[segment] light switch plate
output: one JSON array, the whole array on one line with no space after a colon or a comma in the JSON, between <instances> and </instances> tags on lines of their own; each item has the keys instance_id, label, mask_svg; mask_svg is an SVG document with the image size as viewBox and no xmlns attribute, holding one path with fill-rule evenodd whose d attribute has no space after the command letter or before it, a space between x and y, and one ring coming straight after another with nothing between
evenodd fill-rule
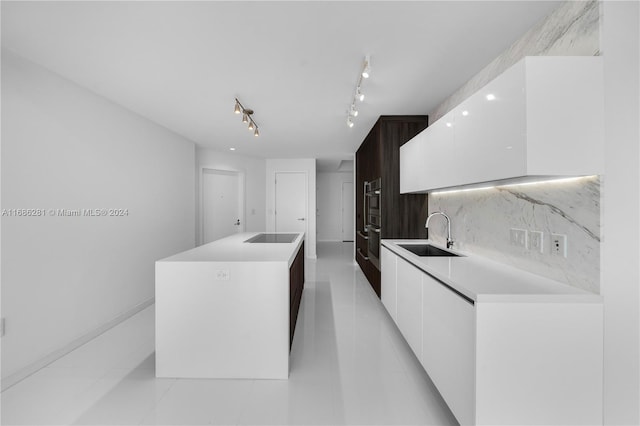
<instances>
[{"instance_id":1,"label":"light switch plate","mask_svg":"<svg viewBox=\"0 0 640 426\"><path fill-rule=\"evenodd\" d=\"M544 247L543 243L544 239L543 236L543 232L539 231L529 231L529 249L535 252L544 253Z\"/></svg>"},{"instance_id":2,"label":"light switch plate","mask_svg":"<svg viewBox=\"0 0 640 426\"><path fill-rule=\"evenodd\" d=\"M515 246L520 247L526 248L527 244L527 231L523 229L511 228L510 231L510 244Z\"/></svg>"}]
</instances>

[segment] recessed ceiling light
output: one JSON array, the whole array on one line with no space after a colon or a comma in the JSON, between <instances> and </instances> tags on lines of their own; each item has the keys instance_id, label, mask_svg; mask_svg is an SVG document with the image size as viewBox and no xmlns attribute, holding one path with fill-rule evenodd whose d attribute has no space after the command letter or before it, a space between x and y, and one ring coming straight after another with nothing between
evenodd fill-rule
<instances>
[{"instance_id":1,"label":"recessed ceiling light","mask_svg":"<svg viewBox=\"0 0 640 426\"><path fill-rule=\"evenodd\" d=\"M446 122L446 126L448 127L452 127L452 123L450 122Z\"/></svg>"},{"instance_id":2,"label":"recessed ceiling light","mask_svg":"<svg viewBox=\"0 0 640 426\"><path fill-rule=\"evenodd\" d=\"M468 116L469 114L470 113L466 110L464 111L462 111L462 115L464 116Z\"/></svg>"},{"instance_id":3,"label":"recessed ceiling light","mask_svg":"<svg viewBox=\"0 0 640 426\"><path fill-rule=\"evenodd\" d=\"M232 147L228 149L231 151L235 151L237 149Z\"/></svg>"},{"instance_id":4,"label":"recessed ceiling light","mask_svg":"<svg viewBox=\"0 0 640 426\"><path fill-rule=\"evenodd\" d=\"M486 97L487 100L491 101L496 99L495 95L493 94L487 94Z\"/></svg>"}]
</instances>

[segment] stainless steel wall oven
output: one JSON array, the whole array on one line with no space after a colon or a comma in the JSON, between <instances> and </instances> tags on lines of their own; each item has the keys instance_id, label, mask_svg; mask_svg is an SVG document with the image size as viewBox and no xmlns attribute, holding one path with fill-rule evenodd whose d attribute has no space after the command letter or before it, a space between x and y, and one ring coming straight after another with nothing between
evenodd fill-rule
<instances>
[{"instance_id":1,"label":"stainless steel wall oven","mask_svg":"<svg viewBox=\"0 0 640 426\"><path fill-rule=\"evenodd\" d=\"M368 253L370 262L380 270L380 247L381 225L381 200L382 194L381 179L379 178L365 184L365 217L366 223L365 227L368 237Z\"/></svg>"}]
</instances>

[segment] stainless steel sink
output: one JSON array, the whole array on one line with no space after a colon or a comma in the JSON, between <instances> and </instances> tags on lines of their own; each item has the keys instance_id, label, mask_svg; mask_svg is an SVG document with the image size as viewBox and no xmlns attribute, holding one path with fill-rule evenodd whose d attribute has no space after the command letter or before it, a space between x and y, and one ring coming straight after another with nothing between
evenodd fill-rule
<instances>
[{"instance_id":1,"label":"stainless steel sink","mask_svg":"<svg viewBox=\"0 0 640 426\"><path fill-rule=\"evenodd\" d=\"M443 256L456 257L460 255L439 248L429 244L398 244L398 246L407 250L417 255L422 257L429 256Z\"/></svg>"}]
</instances>

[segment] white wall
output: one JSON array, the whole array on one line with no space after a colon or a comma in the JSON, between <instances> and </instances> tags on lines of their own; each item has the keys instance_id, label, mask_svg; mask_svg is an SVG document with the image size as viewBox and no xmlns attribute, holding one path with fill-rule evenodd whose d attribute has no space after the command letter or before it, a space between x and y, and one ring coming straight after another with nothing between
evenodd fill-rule
<instances>
[{"instance_id":1,"label":"white wall","mask_svg":"<svg viewBox=\"0 0 640 426\"><path fill-rule=\"evenodd\" d=\"M275 217L274 213L275 203L275 173L280 171L299 172L306 172L308 177L308 206L307 204L308 218L307 222L308 230L305 241L305 253L306 257L314 259L316 258L316 197L316 159L266 159L266 225L267 231L275 231Z\"/></svg>"},{"instance_id":2,"label":"white wall","mask_svg":"<svg viewBox=\"0 0 640 426\"><path fill-rule=\"evenodd\" d=\"M317 235L318 241L342 241L342 184L346 182L353 184L353 172L319 172L317 176Z\"/></svg>"},{"instance_id":3,"label":"white wall","mask_svg":"<svg viewBox=\"0 0 640 426\"><path fill-rule=\"evenodd\" d=\"M201 245L201 235L200 204L201 200L200 183L200 176L202 168L206 168L229 171L235 171L244 173L245 179L245 232L257 232L264 231L266 222L265 211L266 200L264 183L266 162L264 158L245 156L230 152L223 152L210 149L197 149L196 194L196 242Z\"/></svg>"},{"instance_id":4,"label":"white wall","mask_svg":"<svg viewBox=\"0 0 640 426\"><path fill-rule=\"evenodd\" d=\"M2 339L2 379L17 375L90 334L120 315L152 300L154 293L154 261L194 246L194 197L195 151L193 143L55 74L2 49L2 209L13 209L128 209L128 215L120 217L61 217L48 214L43 217L2 217L2 316L6 318L6 334Z\"/></svg>"},{"instance_id":5,"label":"white wall","mask_svg":"<svg viewBox=\"0 0 640 426\"><path fill-rule=\"evenodd\" d=\"M640 122L640 64L640 6L638 2L604 1L601 5L603 14L601 39L604 64L605 102L605 171L603 197L603 221L604 237L602 247L602 269L601 290L604 300L604 424L616 425L627 424L640 425L640 321L639 317L640 247Z\"/></svg>"}]
</instances>

